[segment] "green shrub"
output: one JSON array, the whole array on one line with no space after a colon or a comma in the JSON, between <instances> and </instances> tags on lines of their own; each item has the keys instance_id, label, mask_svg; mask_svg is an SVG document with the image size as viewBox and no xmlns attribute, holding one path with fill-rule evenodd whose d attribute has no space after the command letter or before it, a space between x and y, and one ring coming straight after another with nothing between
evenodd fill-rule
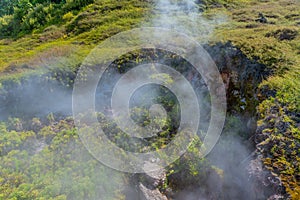
<instances>
[{"instance_id":1,"label":"green shrub","mask_svg":"<svg viewBox=\"0 0 300 200\"><path fill-rule=\"evenodd\" d=\"M12 14L14 10L14 5L15 7L18 2L18 0L1 0L0 3L0 17L6 15L10 15Z\"/></svg>"},{"instance_id":2,"label":"green shrub","mask_svg":"<svg viewBox=\"0 0 300 200\"><path fill-rule=\"evenodd\" d=\"M15 3L15 5L12 12L11 10L7 11L8 7L2 8L2 15L0 10L0 17L3 16L0 20L0 38L11 36L17 37L30 33L34 30L41 30L47 25L58 24L62 23L62 18L64 21L68 21L73 18L72 11L80 10L85 6L90 4L94 2L94 0L66 0L68 1L60 0L53 0L49 1L45 0L20 0ZM6 16L6 14L10 16Z\"/></svg>"},{"instance_id":3,"label":"green shrub","mask_svg":"<svg viewBox=\"0 0 300 200\"><path fill-rule=\"evenodd\" d=\"M66 21L70 21L74 16L72 12L70 12L66 13L65 15L63 15L62 19Z\"/></svg>"}]
</instances>

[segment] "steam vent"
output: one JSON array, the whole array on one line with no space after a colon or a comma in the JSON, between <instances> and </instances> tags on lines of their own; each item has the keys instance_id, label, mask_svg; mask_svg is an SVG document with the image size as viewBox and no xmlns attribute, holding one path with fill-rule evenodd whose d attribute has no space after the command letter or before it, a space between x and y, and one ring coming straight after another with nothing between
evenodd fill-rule
<instances>
[{"instance_id":1,"label":"steam vent","mask_svg":"<svg viewBox=\"0 0 300 200\"><path fill-rule=\"evenodd\" d=\"M300 200L300 0L70 0L0 0L0 200Z\"/></svg>"}]
</instances>

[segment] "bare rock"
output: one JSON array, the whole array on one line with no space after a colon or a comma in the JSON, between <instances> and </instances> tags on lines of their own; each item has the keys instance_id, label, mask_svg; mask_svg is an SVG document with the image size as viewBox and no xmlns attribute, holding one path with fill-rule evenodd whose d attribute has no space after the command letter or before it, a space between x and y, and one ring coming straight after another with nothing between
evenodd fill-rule
<instances>
[{"instance_id":1,"label":"bare rock","mask_svg":"<svg viewBox=\"0 0 300 200\"><path fill-rule=\"evenodd\" d=\"M268 22L266 17L261 13L260 12L258 16L259 18L254 21L262 23L267 23Z\"/></svg>"},{"instance_id":2,"label":"bare rock","mask_svg":"<svg viewBox=\"0 0 300 200\"><path fill-rule=\"evenodd\" d=\"M157 188L153 188L151 187L149 188L141 183L139 185L140 193L141 191L140 195L140 199L143 200L168 200L166 196L161 193Z\"/></svg>"},{"instance_id":3,"label":"bare rock","mask_svg":"<svg viewBox=\"0 0 300 200\"><path fill-rule=\"evenodd\" d=\"M159 189L164 183L166 179L166 173L165 169L160 167L156 162L158 160L154 159L147 162L145 162L143 168L145 172L140 178L140 180L138 184L139 192L140 199L145 200L167 200L167 198Z\"/></svg>"},{"instance_id":4,"label":"bare rock","mask_svg":"<svg viewBox=\"0 0 300 200\"><path fill-rule=\"evenodd\" d=\"M144 167L145 174L144 178L147 180L145 180L149 185L150 183L153 187L157 187L163 184L166 178L166 172L164 168L159 167L156 163L152 162L145 162Z\"/></svg>"},{"instance_id":5,"label":"bare rock","mask_svg":"<svg viewBox=\"0 0 300 200\"><path fill-rule=\"evenodd\" d=\"M275 31L267 33L265 36L268 37L274 37L281 41L284 40L292 40L296 38L299 34L297 30L284 28L285 29L279 29Z\"/></svg>"}]
</instances>

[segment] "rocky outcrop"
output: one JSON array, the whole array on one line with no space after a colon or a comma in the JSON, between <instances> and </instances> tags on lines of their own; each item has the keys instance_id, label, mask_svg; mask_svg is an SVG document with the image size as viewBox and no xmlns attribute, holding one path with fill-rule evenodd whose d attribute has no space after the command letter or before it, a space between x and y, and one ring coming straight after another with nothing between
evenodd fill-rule
<instances>
[{"instance_id":1,"label":"rocky outcrop","mask_svg":"<svg viewBox=\"0 0 300 200\"><path fill-rule=\"evenodd\" d=\"M290 29L286 28L282 29L279 29L275 31L267 33L265 36L268 37L272 37L276 38L281 41L286 40L292 40L296 38L299 34L297 30Z\"/></svg>"},{"instance_id":2,"label":"rocky outcrop","mask_svg":"<svg viewBox=\"0 0 300 200\"><path fill-rule=\"evenodd\" d=\"M145 174L143 174L138 186L140 193L140 199L143 200L167 200L167 197L163 194L162 194L158 188L161 187L166 179L166 173L165 169L161 168L153 171L153 169L157 169L159 167L153 162L146 162L144 165Z\"/></svg>"},{"instance_id":3,"label":"rocky outcrop","mask_svg":"<svg viewBox=\"0 0 300 200\"><path fill-rule=\"evenodd\" d=\"M274 199L275 195L284 197L284 199L298 199L300 193L299 182L299 163L297 160L299 153L297 153L300 147L299 138L299 131L296 127L299 122L299 116L298 114L287 109L286 105L282 105L278 100L274 100L274 102L267 107L259 109L260 115L259 125L256 131L255 138L257 153L257 159L263 163L263 172L268 173L267 180L260 181L263 183L268 182L267 186L272 191L269 193L270 199Z\"/></svg>"},{"instance_id":4,"label":"rocky outcrop","mask_svg":"<svg viewBox=\"0 0 300 200\"><path fill-rule=\"evenodd\" d=\"M263 13L259 13L258 17L259 18L254 21L262 23L267 23L268 21L266 17L265 17Z\"/></svg>"},{"instance_id":5,"label":"rocky outcrop","mask_svg":"<svg viewBox=\"0 0 300 200\"><path fill-rule=\"evenodd\" d=\"M204 47L211 56L214 61L219 69L226 87L227 99L227 104L228 112L237 114L241 115L247 113L250 120L250 115L255 115L256 110L256 106L258 102L257 96L256 96L258 84L265 78L271 74L266 67L266 66L260 63L255 60L251 60L244 55L243 52L236 47L232 43L229 42L225 43L217 43L213 45L204 45Z\"/></svg>"},{"instance_id":6,"label":"rocky outcrop","mask_svg":"<svg viewBox=\"0 0 300 200\"><path fill-rule=\"evenodd\" d=\"M155 162L155 159L154 159L144 163L144 173L136 174L132 174L130 180L130 184L125 188L124 189L123 193L125 194L125 198L129 200L168 200L167 196L162 191L163 185L165 184L166 178L166 171L164 168L160 168Z\"/></svg>"},{"instance_id":7,"label":"rocky outcrop","mask_svg":"<svg viewBox=\"0 0 300 200\"><path fill-rule=\"evenodd\" d=\"M157 188L153 188L151 185L150 188L141 183L140 183L139 187L140 193L140 199L143 200L168 200L166 196L161 193Z\"/></svg>"}]
</instances>

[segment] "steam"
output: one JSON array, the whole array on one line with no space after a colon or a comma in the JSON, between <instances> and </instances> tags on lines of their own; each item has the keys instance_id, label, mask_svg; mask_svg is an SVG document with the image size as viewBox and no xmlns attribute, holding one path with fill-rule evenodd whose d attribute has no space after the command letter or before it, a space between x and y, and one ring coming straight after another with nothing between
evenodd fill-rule
<instances>
[{"instance_id":1,"label":"steam","mask_svg":"<svg viewBox=\"0 0 300 200\"><path fill-rule=\"evenodd\" d=\"M204 191L200 188L187 189L179 192L176 199L194 200L192 199L212 199L216 193L228 194L223 199L254 199L250 189L251 184L248 180L248 177L244 166L239 164L252 152L245 144L244 139L238 134L248 130L240 124L232 124L230 128L224 131L225 135L220 140L213 152L208 157L211 163L224 171L224 179L221 187L219 180L209 176L204 184L209 185L210 191ZM72 96L72 88L67 88L58 81L54 80L50 81L44 81L45 76L40 78L25 80L20 84L14 83L10 86L6 86L0 90L6 97L0 99L0 115L1 119L6 119L9 117L17 116L35 117L44 116L52 112L66 116L71 114ZM203 15L200 11L200 7L196 4L194 0L184 0L180 1L174 0L156 0L153 19L149 24L144 24L141 26L151 26L170 29L187 34L202 43L207 43L212 35L216 26L226 21L226 17L222 15L208 18ZM62 148L70 149L69 156L83 163L78 166L69 165L69 171L65 172L64 177L54 176L52 181L64 184L66 188L70 187L77 177L72 178L71 174L86 170L86 163L83 158L90 156L88 152L82 148L81 144L73 142ZM118 180L111 181L110 187L118 189L124 187L132 187L126 185L120 174L115 171L105 168L100 164L96 167L101 170L106 177L111 177ZM105 199L108 194L105 188L108 184L100 181L94 181L100 185L96 186L104 194L93 198L95 199ZM201 88L205 88L203 80L195 78L191 83ZM92 179L96 170L93 170L85 175ZM57 159L66 155L53 155L52 158ZM40 153L34 156L42 156L43 150L39 149ZM136 197L128 195L128 199L136 199ZM187 89L182 86L181 90L185 91ZM102 178L99 173L97 177ZM52 166L47 170L52 170ZM203 98L202 94L198 95Z\"/></svg>"},{"instance_id":2,"label":"steam","mask_svg":"<svg viewBox=\"0 0 300 200\"><path fill-rule=\"evenodd\" d=\"M172 29L179 32L184 33L197 39L200 41L206 42L209 38L213 32L216 25L223 24L227 20L225 15L220 15L214 16L208 19L209 18L204 17L201 11L200 4L197 4L195 0L180 0L182 1L174 0L156 0L154 11L155 15L154 19L152 20L151 25L155 27L159 27L168 29Z\"/></svg>"},{"instance_id":3,"label":"steam","mask_svg":"<svg viewBox=\"0 0 300 200\"><path fill-rule=\"evenodd\" d=\"M246 145L247 142L243 137L239 136L246 133L249 131L244 123L238 115L231 118L238 119L233 123L227 122L225 126L230 127L223 130L223 135L213 151L207 158L212 164L224 171L224 177L222 183L214 177L208 176L208 179L203 184L207 185L210 191L205 191L201 188L188 189L178 192L176 199L180 199L191 200L196 199L215 199L217 194L223 194L222 199L255 199L253 192L252 185L245 167L248 163L247 157L251 154L251 149ZM156 0L154 11L155 16L151 22L151 26L165 28L184 33L193 38L201 43L208 43L209 39L211 38L216 26L226 22L227 18L223 15L219 15L208 18L202 13L200 11L200 5L194 0L184 0L180 1L174 0ZM199 79L193 80L192 84L198 84L203 86L203 80ZM204 102L203 96L201 97ZM241 164L243 160L243 166ZM185 90L185 88L180 89Z\"/></svg>"},{"instance_id":4,"label":"steam","mask_svg":"<svg viewBox=\"0 0 300 200\"><path fill-rule=\"evenodd\" d=\"M48 78L45 76L40 77L36 75L21 79L21 83L10 81L3 83L3 88L0 90L3 95L0 101L1 112L0 119L5 120L11 117L27 118L27 119L35 117L42 117L46 116L51 113L55 113L62 116L66 116L71 114L71 89L65 88L66 87L56 80L45 80Z\"/></svg>"},{"instance_id":5,"label":"steam","mask_svg":"<svg viewBox=\"0 0 300 200\"><path fill-rule=\"evenodd\" d=\"M39 76L35 75L23 78L18 82L12 80L4 82L1 91L2 95L0 101L0 105L1 109L0 113L1 121L9 121L9 118L19 118L18 125L9 125L8 129L12 129L12 134L15 134L15 130L25 135L22 131L34 131L35 135L20 144L21 150L12 154L8 152L1 152L0 161L0 165L2 169L9 169L9 173L19 172L29 176L25 183L29 185L33 188L40 188L48 197L47 198L60 196L69 199L99 199L101 200L112 199L121 192L124 186L124 174L118 172L103 165L96 160L91 155L85 148L79 138L75 136L71 118L66 118L72 114L71 108L72 102L72 89L55 79L50 77L50 72L45 75ZM16 158L19 164L12 167L8 162ZM42 134L53 135L50 143ZM40 120L37 124L32 125L32 118ZM53 119L47 119L47 115L53 113ZM58 122L63 118L64 122ZM11 134L9 132L0 134ZM46 129L43 132L42 126ZM25 157L23 152L27 152ZM55 130L55 134L51 133Z\"/></svg>"}]
</instances>

